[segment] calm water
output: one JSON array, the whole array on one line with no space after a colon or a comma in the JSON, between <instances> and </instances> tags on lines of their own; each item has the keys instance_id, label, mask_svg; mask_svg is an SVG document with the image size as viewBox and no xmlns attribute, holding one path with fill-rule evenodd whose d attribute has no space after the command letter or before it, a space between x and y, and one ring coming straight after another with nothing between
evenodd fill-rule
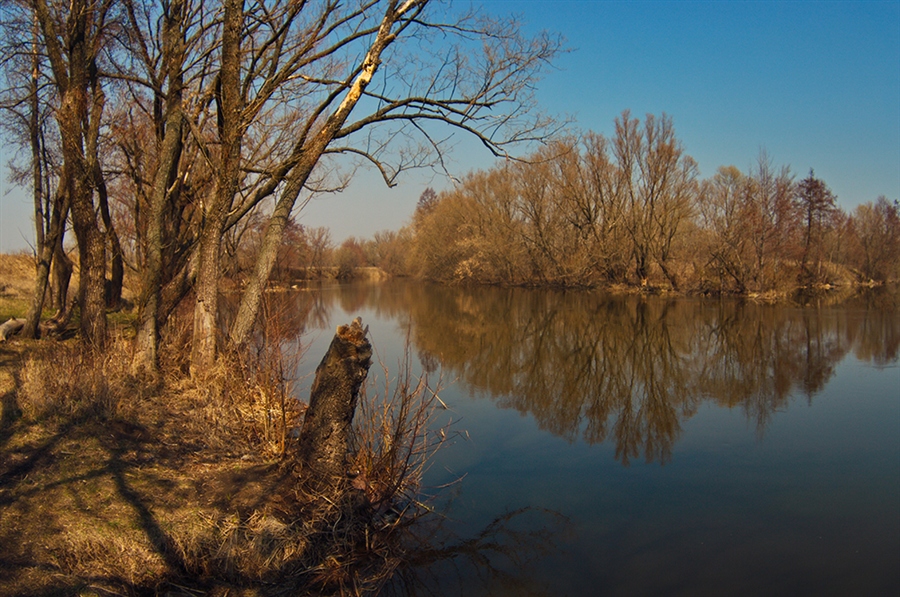
<instances>
[{"instance_id":1,"label":"calm water","mask_svg":"<svg viewBox=\"0 0 900 597\"><path fill-rule=\"evenodd\" d=\"M310 375L337 326L361 314L379 358L395 375L408 337L416 370L442 376L443 424L452 419L457 438L440 452L426 478L431 487L462 479L437 495L448 516L439 532L446 548L411 582L416 594L481 595L900 595L900 312L896 297L874 294L801 308L719 300L605 297L596 293L451 288L393 281L387 284L334 286L291 293L280 298L310 351L301 366L300 396L307 397ZM373 366L370 379L384 374Z\"/></svg>"}]
</instances>

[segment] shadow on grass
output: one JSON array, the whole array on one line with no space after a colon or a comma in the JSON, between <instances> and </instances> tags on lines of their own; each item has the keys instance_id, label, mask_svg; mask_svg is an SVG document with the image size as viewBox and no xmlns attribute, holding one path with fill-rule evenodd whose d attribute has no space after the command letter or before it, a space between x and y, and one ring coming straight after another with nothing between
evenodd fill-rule
<instances>
[{"instance_id":1,"label":"shadow on grass","mask_svg":"<svg viewBox=\"0 0 900 597\"><path fill-rule=\"evenodd\" d=\"M13 427L15 422L21 415L15 392L11 391L4 394L0 398L0 450L4 447L9 440L13 433Z\"/></svg>"},{"instance_id":2,"label":"shadow on grass","mask_svg":"<svg viewBox=\"0 0 900 597\"><path fill-rule=\"evenodd\" d=\"M87 591L102 595L308 594L307 578L277 574L264 581L236 571L199 573L197 562L187 561L162 514L185 504L196 506L197 517L204 509L243 520L258 510L279 506L272 495L288 481L283 468L262 464L235 466L235 460L221 462L213 474L191 479L191 470L200 471L206 465L182 468L193 457L182 449L170 450L142 426L119 420L82 420L44 429L43 436L16 444L14 433L30 430L20 418L15 424L0 424L0 433L13 449L4 450L0 467L0 594L47 596L77 594ZM524 588L517 579L527 576L529 563L553 545L551 528L561 523L554 513L525 510L502 515L472 537L460 538L433 526L440 516L411 529L402 541L406 562L384 592L402 595L437 595L466 594L474 577L483 588L501 586L515 591ZM105 566L104 555L125 544L145 546L133 562ZM142 561L156 562L156 571L131 579L126 568L139 566ZM111 533L95 539L91 532L96 527ZM128 535L125 543L117 543L116 531Z\"/></svg>"}]
</instances>

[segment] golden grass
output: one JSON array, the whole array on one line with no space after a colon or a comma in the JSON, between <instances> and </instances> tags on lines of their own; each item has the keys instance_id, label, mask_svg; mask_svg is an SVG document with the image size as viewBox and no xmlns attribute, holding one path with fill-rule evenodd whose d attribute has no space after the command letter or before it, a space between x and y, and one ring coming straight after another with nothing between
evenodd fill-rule
<instances>
[{"instance_id":1,"label":"golden grass","mask_svg":"<svg viewBox=\"0 0 900 597\"><path fill-rule=\"evenodd\" d=\"M0 254L0 322L7 321L10 317L23 318L27 311L28 303L34 288L34 258L26 253Z\"/></svg>"},{"instance_id":2,"label":"golden grass","mask_svg":"<svg viewBox=\"0 0 900 597\"><path fill-rule=\"evenodd\" d=\"M129 346L124 340L115 340L108 351L99 353L74 343L57 343L39 347L26 357L19 375L20 381L18 396L20 406L27 417L34 421L50 418L59 418L67 420L84 416L93 416L105 419L118 414L120 403L127 398L133 401L140 401L143 387L129 373Z\"/></svg>"},{"instance_id":3,"label":"golden grass","mask_svg":"<svg viewBox=\"0 0 900 597\"><path fill-rule=\"evenodd\" d=\"M0 594L40 589L46 592L113 594L168 591L177 586L204 593L222 591L232 594L286 594L281 592L359 595L376 593L411 555L403 533L429 510L419 499L418 486L428 457L446 436L427 431L435 397L424 382L413 384L405 373L382 396L373 391L361 398L351 474L342 486L315 490L293 463L291 433L300 426L303 407L295 398L286 371L293 371L295 357L272 348L226 354L204 380L191 380L174 367L151 387L130 374L131 343L117 338L100 354L73 342L34 343L19 371L15 405L24 414L18 419L6 407L0 430L0 544L11 546L0 563ZM179 361L171 354L163 359L171 367Z\"/></svg>"}]
</instances>

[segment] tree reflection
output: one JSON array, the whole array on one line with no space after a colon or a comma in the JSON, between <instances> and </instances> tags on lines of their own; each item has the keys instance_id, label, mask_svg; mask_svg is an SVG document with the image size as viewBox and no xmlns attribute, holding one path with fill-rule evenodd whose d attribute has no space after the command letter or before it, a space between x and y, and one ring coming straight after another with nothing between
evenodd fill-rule
<instances>
[{"instance_id":1,"label":"tree reflection","mask_svg":"<svg viewBox=\"0 0 900 597\"><path fill-rule=\"evenodd\" d=\"M614 298L595 293L570 293L509 289L451 289L417 285L409 302L413 322L414 340L421 353L435 356L475 392L490 395L502 406L533 415L542 428L573 441L579 436L588 443L614 441L617 458L627 465L634 457L666 463L686 421L706 399L722 406L742 409L762 434L773 413L784 408L794 393L810 398L822 390L833 375L835 365L856 345L858 356L871 354L876 364L897 359L898 312L871 307L861 313L845 308L804 308L748 302L634 297Z\"/></svg>"},{"instance_id":2,"label":"tree reflection","mask_svg":"<svg viewBox=\"0 0 900 597\"><path fill-rule=\"evenodd\" d=\"M460 537L446 526L449 519L435 516L418 522L407 535L410 558L396 572L383 594L407 597L463 595L486 592L492 594L541 596L554 594L552 590L534 581L530 567L537 560L558 549L558 540L571 530L568 519L556 512L538 508L523 508L500 515L480 530L468 536Z\"/></svg>"},{"instance_id":3,"label":"tree reflection","mask_svg":"<svg viewBox=\"0 0 900 597\"><path fill-rule=\"evenodd\" d=\"M810 400L828 384L838 363L852 350L857 358L881 367L897 361L900 350L900 311L896 294L882 291L823 299L802 306L765 304L743 300L674 299L642 296L612 297L599 293L475 287L453 288L431 284L394 282L387 284L354 284L324 288L295 306L316 319L305 327L328 327L329 305L339 305L350 313L365 308L408 329L423 369L431 372L441 366L446 376L459 379L472 393L489 396L501 406L532 415L541 428L572 441L580 439L591 444L612 441L617 459L626 464L639 457L649 462L667 463L684 424L705 401L742 410L762 435L775 412L785 409L792 396L801 395Z\"/></svg>"}]
</instances>

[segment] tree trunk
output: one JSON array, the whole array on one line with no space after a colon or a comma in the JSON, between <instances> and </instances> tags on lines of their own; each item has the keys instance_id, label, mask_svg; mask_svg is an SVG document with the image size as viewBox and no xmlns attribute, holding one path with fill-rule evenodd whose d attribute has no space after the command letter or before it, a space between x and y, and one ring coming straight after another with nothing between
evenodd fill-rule
<instances>
[{"instance_id":1,"label":"tree trunk","mask_svg":"<svg viewBox=\"0 0 900 597\"><path fill-rule=\"evenodd\" d=\"M45 221L43 177L40 122L39 89L40 64L38 50L38 28L37 19L35 16L33 22L32 55L32 67L29 129L32 160L33 194L37 254L35 288L31 304L27 313L23 333L27 338L36 338L50 273L50 266L53 254L52 243L47 242L45 232Z\"/></svg>"},{"instance_id":2,"label":"tree trunk","mask_svg":"<svg viewBox=\"0 0 900 597\"><path fill-rule=\"evenodd\" d=\"M82 199L87 205L73 206L73 218L76 222L74 228L78 241L80 262L79 291L81 314L81 330L83 341L98 349L105 347L107 336L105 277L106 260L105 240L97 225L89 201Z\"/></svg>"},{"instance_id":3,"label":"tree trunk","mask_svg":"<svg viewBox=\"0 0 900 597\"><path fill-rule=\"evenodd\" d=\"M191 362L191 374L195 376L210 369L215 363L216 357L218 327L217 323L219 260L220 244L223 228L220 219L217 226L212 220L207 220L206 227L201 234L199 249L199 266L196 287L196 301L194 311Z\"/></svg>"},{"instance_id":4,"label":"tree trunk","mask_svg":"<svg viewBox=\"0 0 900 597\"><path fill-rule=\"evenodd\" d=\"M344 477L352 423L361 386L365 379L371 363L372 348L366 337L367 329L362 327L360 318L356 318L351 324L339 326L329 348L317 369L310 396L310 404L305 417L299 440L299 455L306 481L329 484L339 484Z\"/></svg>"},{"instance_id":5,"label":"tree trunk","mask_svg":"<svg viewBox=\"0 0 900 597\"><path fill-rule=\"evenodd\" d=\"M226 216L240 187L242 144L245 124L242 119L243 101L241 95L241 34L244 16L242 0L225 0L222 29L222 55L216 90L216 101L218 116L218 135L220 143L220 156L215 188L205 218L199 241L199 265L196 288L191 359L192 376L207 370L215 363L217 352L218 281L220 265L220 254Z\"/></svg>"},{"instance_id":6,"label":"tree trunk","mask_svg":"<svg viewBox=\"0 0 900 597\"><path fill-rule=\"evenodd\" d=\"M110 268L110 278L105 283L105 296L106 306L112 309L118 309L121 303L121 299L124 282L124 260L120 242L111 218L108 202L107 188L98 161L94 161L93 169L94 185L97 190L99 210L105 229L105 235L109 244Z\"/></svg>"},{"instance_id":7,"label":"tree trunk","mask_svg":"<svg viewBox=\"0 0 900 597\"><path fill-rule=\"evenodd\" d=\"M166 113L159 160L150 199L150 212L148 220L146 238L146 259L140 297L140 323L136 341L136 349L132 365L134 371L149 373L155 376L158 371L158 353L163 272L163 219L170 191L177 174L183 146L183 78L184 46L181 33L183 27L184 3L176 0L171 3L169 15L165 22L163 37L166 75L170 82L169 89L166 99Z\"/></svg>"},{"instance_id":8,"label":"tree trunk","mask_svg":"<svg viewBox=\"0 0 900 597\"><path fill-rule=\"evenodd\" d=\"M26 323L22 335L29 338L37 338L47 288L50 283L51 272L53 273L52 288L53 304L62 315L66 307L66 297L72 266L62 247L64 227L68 212L68 203L66 197L57 197L51 212L48 230L42 235L42 244L38 246L39 253L36 268L35 288L26 318Z\"/></svg>"},{"instance_id":9,"label":"tree trunk","mask_svg":"<svg viewBox=\"0 0 900 597\"><path fill-rule=\"evenodd\" d=\"M57 240L52 261L51 290L51 307L56 310L58 316L63 316L69 306L68 299L68 291L74 267L72 262L66 253L63 245L62 228L59 233ZM62 218L63 222L67 217L67 215Z\"/></svg>"},{"instance_id":10,"label":"tree trunk","mask_svg":"<svg viewBox=\"0 0 900 597\"><path fill-rule=\"evenodd\" d=\"M26 315L24 327L22 331L23 336L29 338L36 338L38 334L38 330L45 297L50 275L51 260L53 255L53 248L45 243L39 247L39 254L37 258L35 285L31 303Z\"/></svg>"}]
</instances>

